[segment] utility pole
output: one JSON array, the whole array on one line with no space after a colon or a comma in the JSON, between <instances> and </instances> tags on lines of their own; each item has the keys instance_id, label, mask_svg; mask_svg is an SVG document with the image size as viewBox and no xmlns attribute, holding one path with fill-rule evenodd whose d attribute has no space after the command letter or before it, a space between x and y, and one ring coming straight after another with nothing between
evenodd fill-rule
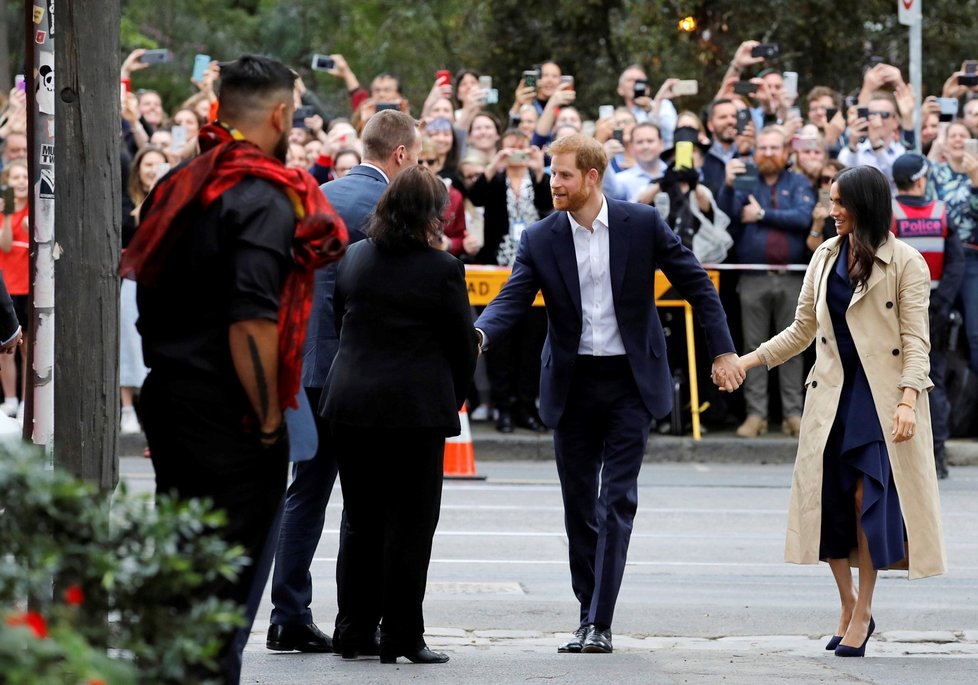
<instances>
[{"instance_id":1,"label":"utility pole","mask_svg":"<svg viewBox=\"0 0 978 685\"><path fill-rule=\"evenodd\" d=\"M26 3L28 14L46 4L51 40L55 40L53 102L55 111L53 164L57 159L58 177L54 216L57 231L50 244L55 286L52 303L55 309L53 371L53 431L55 468L62 468L106 491L115 486L118 476L119 386L118 382L119 280L116 274L120 250L121 213L119 40L120 0L38 0ZM35 380L41 380L43 368L43 358L35 361ZM29 24L29 39L40 38L38 25ZM43 86L37 67L33 71L35 88ZM38 253L38 269L45 266ZM58 27L54 31L55 3Z\"/></svg>"}]
</instances>

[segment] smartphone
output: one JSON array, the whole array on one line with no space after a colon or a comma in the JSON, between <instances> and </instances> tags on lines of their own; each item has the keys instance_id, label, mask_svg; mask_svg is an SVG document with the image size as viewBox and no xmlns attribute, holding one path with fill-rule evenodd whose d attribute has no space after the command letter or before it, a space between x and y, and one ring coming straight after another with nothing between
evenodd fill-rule
<instances>
[{"instance_id":1,"label":"smartphone","mask_svg":"<svg viewBox=\"0 0 978 685\"><path fill-rule=\"evenodd\" d=\"M187 129L183 126L173 126L171 130L171 150L177 152L182 152L187 142Z\"/></svg>"},{"instance_id":2,"label":"smartphone","mask_svg":"<svg viewBox=\"0 0 978 685\"><path fill-rule=\"evenodd\" d=\"M860 106L861 107L857 107L857 117L864 119L869 119L869 108Z\"/></svg>"},{"instance_id":3,"label":"smartphone","mask_svg":"<svg viewBox=\"0 0 978 685\"><path fill-rule=\"evenodd\" d=\"M484 104L498 104L499 98L498 89L493 88L489 88L485 90L485 95L483 99Z\"/></svg>"},{"instance_id":4,"label":"smartphone","mask_svg":"<svg viewBox=\"0 0 978 685\"><path fill-rule=\"evenodd\" d=\"M515 152L507 158L507 163L511 165L522 164L527 164L529 161L529 154L525 152Z\"/></svg>"},{"instance_id":5,"label":"smartphone","mask_svg":"<svg viewBox=\"0 0 978 685\"><path fill-rule=\"evenodd\" d=\"M758 167L752 162L745 163L746 171L736 176L732 187L736 190L744 192L753 192L759 179L759 174Z\"/></svg>"},{"instance_id":6,"label":"smartphone","mask_svg":"<svg viewBox=\"0 0 978 685\"><path fill-rule=\"evenodd\" d=\"M620 143L624 144L624 140L623 136L624 134L623 129L619 128L614 128L612 138Z\"/></svg>"},{"instance_id":7,"label":"smartphone","mask_svg":"<svg viewBox=\"0 0 978 685\"><path fill-rule=\"evenodd\" d=\"M146 50L140 59L140 62L144 64L155 64L164 63L172 61L172 53L166 49L155 49L151 50Z\"/></svg>"},{"instance_id":8,"label":"smartphone","mask_svg":"<svg viewBox=\"0 0 978 685\"><path fill-rule=\"evenodd\" d=\"M751 120L751 114L747 108L737 110L737 122L736 126L738 135L743 135L747 126Z\"/></svg>"},{"instance_id":9,"label":"smartphone","mask_svg":"<svg viewBox=\"0 0 978 685\"><path fill-rule=\"evenodd\" d=\"M322 54L314 54L311 63L311 69L315 71L329 71L335 68L335 61L330 56Z\"/></svg>"},{"instance_id":10,"label":"smartphone","mask_svg":"<svg viewBox=\"0 0 978 685\"><path fill-rule=\"evenodd\" d=\"M613 119L615 112L615 107L612 105L600 105L598 112L599 112L598 117L600 119Z\"/></svg>"},{"instance_id":11,"label":"smartphone","mask_svg":"<svg viewBox=\"0 0 978 685\"><path fill-rule=\"evenodd\" d=\"M673 94L678 96L695 95L698 93L698 84L697 80L679 80L673 85L672 90Z\"/></svg>"},{"instance_id":12,"label":"smartphone","mask_svg":"<svg viewBox=\"0 0 978 685\"><path fill-rule=\"evenodd\" d=\"M749 95L755 93L758 89L758 84L744 80L735 82L734 87L734 92L739 95Z\"/></svg>"},{"instance_id":13,"label":"smartphone","mask_svg":"<svg viewBox=\"0 0 978 685\"><path fill-rule=\"evenodd\" d=\"M400 108L399 103L394 103L388 102L386 103L377 103L375 109L376 112L387 110L399 110Z\"/></svg>"},{"instance_id":14,"label":"smartphone","mask_svg":"<svg viewBox=\"0 0 978 685\"><path fill-rule=\"evenodd\" d=\"M295 109L293 116L293 128L305 128L305 119L315 115L315 108L310 105L304 105Z\"/></svg>"},{"instance_id":15,"label":"smartphone","mask_svg":"<svg viewBox=\"0 0 978 685\"><path fill-rule=\"evenodd\" d=\"M155 175L155 179L157 182L162 178L169 172L170 168L170 163L159 163L156 166Z\"/></svg>"},{"instance_id":16,"label":"smartphone","mask_svg":"<svg viewBox=\"0 0 978 685\"><path fill-rule=\"evenodd\" d=\"M775 43L769 43L765 44L760 44L752 48L751 53L751 57L761 57L767 59L769 59L777 57L779 53L779 45Z\"/></svg>"},{"instance_id":17,"label":"smartphone","mask_svg":"<svg viewBox=\"0 0 978 685\"><path fill-rule=\"evenodd\" d=\"M798 91L798 72L786 71L782 73L783 85L784 94L790 97L797 97Z\"/></svg>"},{"instance_id":18,"label":"smartphone","mask_svg":"<svg viewBox=\"0 0 978 685\"><path fill-rule=\"evenodd\" d=\"M569 90L573 90L574 84L574 75L562 75L560 78L560 85L565 85L566 84L570 86Z\"/></svg>"},{"instance_id":19,"label":"smartphone","mask_svg":"<svg viewBox=\"0 0 978 685\"><path fill-rule=\"evenodd\" d=\"M4 206L4 213L9 214L7 215L14 213L15 204L14 189L8 186L9 187L4 188L2 195Z\"/></svg>"},{"instance_id":20,"label":"smartphone","mask_svg":"<svg viewBox=\"0 0 978 685\"><path fill-rule=\"evenodd\" d=\"M838 108L831 107L826 109L826 121L831 121L835 117L838 112Z\"/></svg>"},{"instance_id":21,"label":"smartphone","mask_svg":"<svg viewBox=\"0 0 978 685\"><path fill-rule=\"evenodd\" d=\"M831 189L821 188L818 193L818 202L823 205L831 205L830 190Z\"/></svg>"},{"instance_id":22,"label":"smartphone","mask_svg":"<svg viewBox=\"0 0 978 685\"><path fill-rule=\"evenodd\" d=\"M937 100L940 107L939 122L948 122L952 121L958 112L959 103L957 98L938 97Z\"/></svg>"},{"instance_id":23,"label":"smartphone","mask_svg":"<svg viewBox=\"0 0 978 685\"><path fill-rule=\"evenodd\" d=\"M815 138L805 138L799 137L792 140L792 149L797 151L810 150L815 150L819 148L819 141Z\"/></svg>"},{"instance_id":24,"label":"smartphone","mask_svg":"<svg viewBox=\"0 0 978 685\"><path fill-rule=\"evenodd\" d=\"M17 74L14 78L14 83L17 87L17 90L22 91L22 92L27 90L27 81L24 80L24 74Z\"/></svg>"},{"instance_id":25,"label":"smartphone","mask_svg":"<svg viewBox=\"0 0 978 685\"><path fill-rule=\"evenodd\" d=\"M636 80L633 87L633 99L647 96L648 92L648 85L646 81L642 80Z\"/></svg>"},{"instance_id":26,"label":"smartphone","mask_svg":"<svg viewBox=\"0 0 978 685\"><path fill-rule=\"evenodd\" d=\"M538 70L532 69L534 70L525 70L522 75L522 79L525 87L532 88L536 88L539 74Z\"/></svg>"},{"instance_id":27,"label":"smartphone","mask_svg":"<svg viewBox=\"0 0 978 685\"><path fill-rule=\"evenodd\" d=\"M801 118L801 110L797 107L792 107L787 110L786 116L786 120L789 120L793 118Z\"/></svg>"},{"instance_id":28,"label":"smartphone","mask_svg":"<svg viewBox=\"0 0 978 685\"><path fill-rule=\"evenodd\" d=\"M195 54L192 76L192 80L198 82L202 81L211 61L210 56L205 54Z\"/></svg>"},{"instance_id":29,"label":"smartphone","mask_svg":"<svg viewBox=\"0 0 978 685\"><path fill-rule=\"evenodd\" d=\"M693 143L690 141L680 141L675 143L675 149L674 168L677 170L693 168Z\"/></svg>"},{"instance_id":30,"label":"smartphone","mask_svg":"<svg viewBox=\"0 0 978 685\"><path fill-rule=\"evenodd\" d=\"M965 152L978 160L978 139L972 138L965 141Z\"/></svg>"},{"instance_id":31,"label":"smartphone","mask_svg":"<svg viewBox=\"0 0 978 685\"><path fill-rule=\"evenodd\" d=\"M978 86L978 61L969 60L964 62L963 67L964 75L959 75L957 80L959 85L971 87L974 86Z\"/></svg>"}]
</instances>

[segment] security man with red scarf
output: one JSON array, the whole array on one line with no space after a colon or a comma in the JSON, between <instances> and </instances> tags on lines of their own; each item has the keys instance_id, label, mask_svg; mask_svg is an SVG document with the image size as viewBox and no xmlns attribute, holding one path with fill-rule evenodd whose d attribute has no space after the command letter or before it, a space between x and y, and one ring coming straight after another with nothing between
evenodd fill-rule
<instances>
[{"instance_id":1,"label":"security man with red scarf","mask_svg":"<svg viewBox=\"0 0 978 685\"><path fill-rule=\"evenodd\" d=\"M270 568L286 484L289 444L283 411L298 406L302 349L311 303L314 269L341 258L347 241L346 229L308 172L283 166L293 117L294 73L279 62L260 57L246 56L222 66L218 120L200 132L201 154L172 171L154 187L141 209L141 222L121 261L120 274L137 280L138 324L149 374L141 394L142 419L155 470L157 494L172 493L181 498L206 497L227 514L227 525L219 532L231 543L243 546L250 562L235 581L220 580L205 593L233 601L244 609L246 625L224 639L216 670L203 670L195 676L238 684L242 654Z\"/></svg>"},{"instance_id":2,"label":"security man with red scarf","mask_svg":"<svg viewBox=\"0 0 978 685\"><path fill-rule=\"evenodd\" d=\"M948 475L943 447L950 434L950 407L945 384L947 370L946 347L946 335L951 308L964 276L964 254L956 232L949 228L944 202L926 199L929 164L926 158L916 153L906 153L897 158L892 167L898 194L893 201L893 219L892 230L896 236L921 252L931 271L931 296L929 309L931 350L930 355L930 377L934 385L928 396L931 408L935 463L939 479Z\"/></svg>"}]
</instances>

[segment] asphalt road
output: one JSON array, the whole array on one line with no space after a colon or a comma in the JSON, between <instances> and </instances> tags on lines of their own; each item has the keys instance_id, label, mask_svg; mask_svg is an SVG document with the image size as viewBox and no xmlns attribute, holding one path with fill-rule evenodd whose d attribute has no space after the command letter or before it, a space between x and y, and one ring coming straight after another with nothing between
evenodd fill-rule
<instances>
[{"instance_id":1,"label":"asphalt road","mask_svg":"<svg viewBox=\"0 0 978 685\"><path fill-rule=\"evenodd\" d=\"M639 508L614 626L615 655L557 655L556 646L576 625L577 608L570 587L559 490L552 462L478 462L486 481L445 483L441 519L435 541L425 608L428 645L449 653L452 661L440 666L383 666L376 660L345 662L335 655L272 654L263 647L269 612L268 591L245 655L243 683L644 683L973 683L978 681L978 510L978 467L958 467L941 486L950 574L909 583L905 573L885 572L880 575L874 606L877 630L864 659L840 659L821 648L838 621L836 591L827 566L788 565L782 559L791 466L783 464L646 463L640 478ZM328 508L327 525L313 567L315 621L329 633L335 613L334 573L341 495L337 485ZM147 462L124 460L123 469L145 483Z\"/></svg>"}]
</instances>

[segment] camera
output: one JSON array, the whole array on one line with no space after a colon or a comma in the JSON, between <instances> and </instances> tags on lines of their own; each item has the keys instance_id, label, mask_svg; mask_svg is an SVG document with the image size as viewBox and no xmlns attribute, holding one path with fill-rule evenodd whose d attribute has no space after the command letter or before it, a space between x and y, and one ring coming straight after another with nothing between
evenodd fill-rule
<instances>
[{"instance_id":1,"label":"camera","mask_svg":"<svg viewBox=\"0 0 978 685\"><path fill-rule=\"evenodd\" d=\"M166 49L155 49L151 50L146 50L140 58L140 62L144 64L155 64L164 63L172 61L172 53Z\"/></svg>"},{"instance_id":2,"label":"camera","mask_svg":"<svg viewBox=\"0 0 978 685\"><path fill-rule=\"evenodd\" d=\"M755 93L758 89L758 84L745 80L739 80L734 85L734 93L740 95L749 95Z\"/></svg>"},{"instance_id":3,"label":"camera","mask_svg":"<svg viewBox=\"0 0 978 685\"><path fill-rule=\"evenodd\" d=\"M327 55L319 54L313 54L311 65L312 70L319 71L328 71L335 68L335 61Z\"/></svg>"},{"instance_id":4,"label":"camera","mask_svg":"<svg viewBox=\"0 0 978 685\"><path fill-rule=\"evenodd\" d=\"M970 61L964 62L963 68L964 74L958 76L957 81L959 85L970 87L978 86L978 61Z\"/></svg>"},{"instance_id":5,"label":"camera","mask_svg":"<svg viewBox=\"0 0 978 685\"><path fill-rule=\"evenodd\" d=\"M510 165L527 164L529 161L529 154L525 152L514 152L508 157L507 162Z\"/></svg>"},{"instance_id":6,"label":"camera","mask_svg":"<svg viewBox=\"0 0 978 685\"><path fill-rule=\"evenodd\" d=\"M734 180L733 185L734 190L750 193L754 191L759 178L759 171L757 166L752 162L745 163L746 170L742 173L737 175Z\"/></svg>"},{"instance_id":7,"label":"camera","mask_svg":"<svg viewBox=\"0 0 978 685\"><path fill-rule=\"evenodd\" d=\"M293 116L293 128L305 128L305 119L315 115L315 108L310 105L304 105L295 109Z\"/></svg>"},{"instance_id":8,"label":"camera","mask_svg":"<svg viewBox=\"0 0 978 685\"><path fill-rule=\"evenodd\" d=\"M636 80L633 87L633 99L647 96L648 92L648 85L646 81L642 80Z\"/></svg>"},{"instance_id":9,"label":"camera","mask_svg":"<svg viewBox=\"0 0 978 685\"><path fill-rule=\"evenodd\" d=\"M779 45L775 43L769 43L765 44L760 44L751 48L751 57L760 57L766 59L771 59L777 57L779 54Z\"/></svg>"},{"instance_id":10,"label":"camera","mask_svg":"<svg viewBox=\"0 0 978 685\"><path fill-rule=\"evenodd\" d=\"M749 110L745 108L737 110L737 121L736 126L738 135L743 135L747 126L751 120L751 115Z\"/></svg>"},{"instance_id":11,"label":"camera","mask_svg":"<svg viewBox=\"0 0 978 685\"><path fill-rule=\"evenodd\" d=\"M940 108L939 121L942 122L951 122L958 113L959 102L956 98L937 97Z\"/></svg>"}]
</instances>

